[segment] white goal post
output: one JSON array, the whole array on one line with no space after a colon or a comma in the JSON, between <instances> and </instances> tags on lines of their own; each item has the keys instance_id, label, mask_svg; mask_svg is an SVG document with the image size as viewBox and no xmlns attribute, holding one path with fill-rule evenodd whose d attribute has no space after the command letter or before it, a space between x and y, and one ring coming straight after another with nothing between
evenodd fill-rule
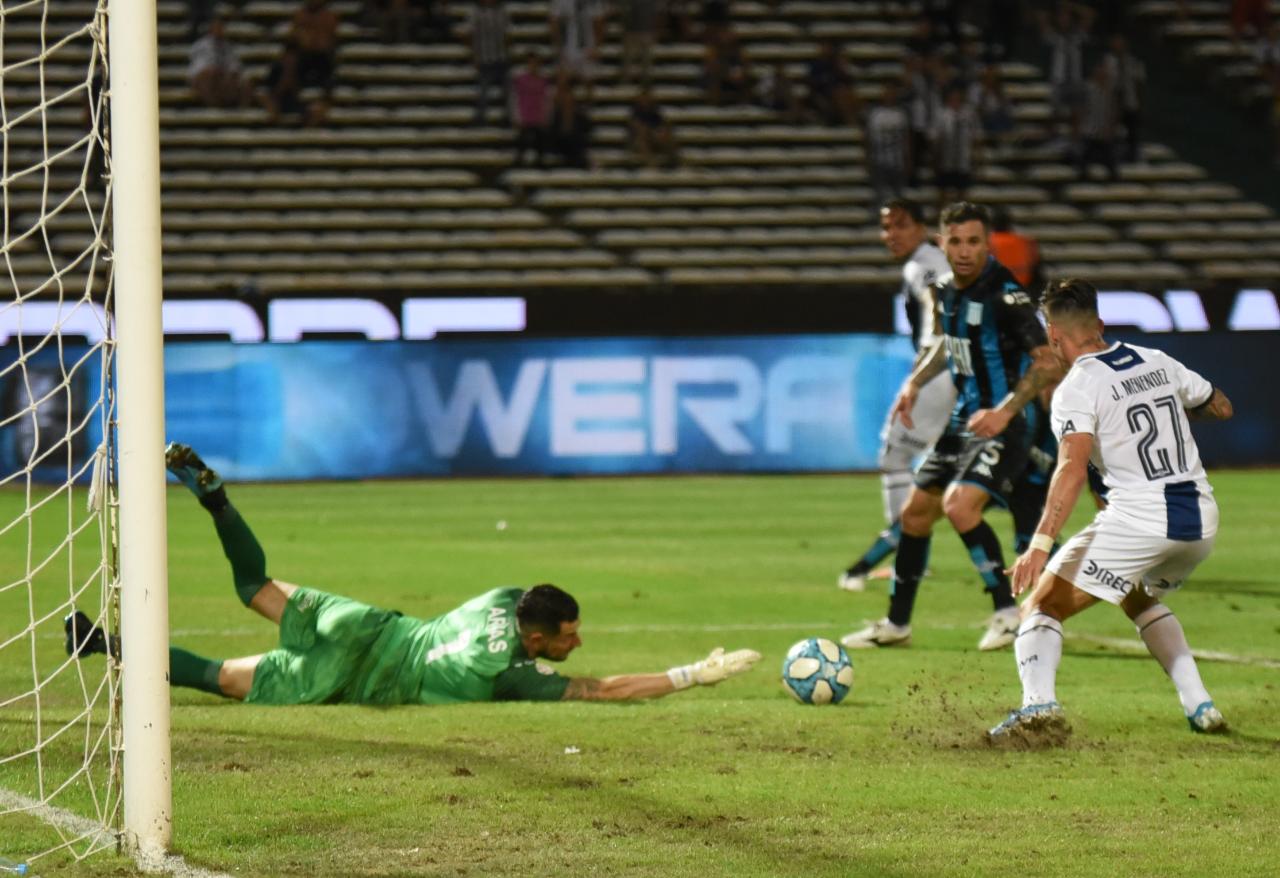
<instances>
[{"instance_id":1,"label":"white goal post","mask_svg":"<svg viewBox=\"0 0 1280 878\"><path fill-rule=\"evenodd\" d=\"M173 831L168 674L168 615L159 135L157 0L6 0L0 6L0 198L0 641L0 861L28 862L39 873L41 858L59 854L81 859L107 847L129 852L147 869L164 862ZM64 619L77 610L121 641L120 654L71 656L64 646Z\"/></svg>"},{"instance_id":2,"label":"white goal post","mask_svg":"<svg viewBox=\"0 0 1280 878\"><path fill-rule=\"evenodd\" d=\"M119 565L121 588L124 846L146 860L162 857L170 844L172 821L168 664L167 534L164 465L164 397L158 71L156 0L112 0L108 3L114 253L115 325L118 393Z\"/></svg>"}]
</instances>

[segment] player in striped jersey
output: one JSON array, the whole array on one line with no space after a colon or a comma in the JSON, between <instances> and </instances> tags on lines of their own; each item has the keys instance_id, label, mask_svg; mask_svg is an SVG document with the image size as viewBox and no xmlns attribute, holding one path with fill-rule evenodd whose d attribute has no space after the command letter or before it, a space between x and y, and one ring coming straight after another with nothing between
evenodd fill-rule
<instances>
[{"instance_id":1,"label":"player in striped jersey","mask_svg":"<svg viewBox=\"0 0 1280 878\"><path fill-rule=\"evenodd\" d=\"M1189 725L1196 732L1223 732L1225 723L1206 690L1178 620L1159 598L1180 586L1213 547L1219 514L1189 426L1189 420L1226 420L1233 408L1223 392L1170 356L1154 349L1104 341L1095 288L1085 281L1070 279L1051 284L1043 304L1051 347L1070 369L1053 397L1052 420L1061 446L1044 511L1031 545L1011 569L1015 594L1035 586L1025 601L1014 651L1023 688L1023 706L989 733L995 740L1066 728L1054 687L1062 652L1062 621L1101 600L1120 606L1136 626L1143 641L1174 682ZM1107 506L1050 560L1048 553L1087 482L1090 462L1099 471L1107 489Z\"/></svg>"},{"instance_id":2,"label":"player in striped jersey","mask_svg":"<svg viewBox=\"0 0 1280 878\"><path fill-rule=\"evenodd\" d=\"M895 551L901 534L900 515L911 488L913 460L935 442L946 426L956 399L955 387L949 375L943 370L921 387L910 425L888 412L881 433L879 464L886 529L880 533L870 548L838 578L838 587L848 591L862 591L875 566ZM917 352L928 352L936 343L934 286L940 277L950 272L945 255L929 238L922 207L914 201L900 198L887 201L880 210L881 240L894 258L903 262L901 291Z\"/></svg>"},{"instance_id":3,"label":"player in striped jersey","mask_svg":"<svg viewBox=\"0 0 1280 878\"><path fill-rule=\"evenodd\" d=\"M933 526L944 514L960 536L991 597L994 611L978 647L984 650L1001 648L1013 642L1019 616L1007 577L999 539L982 515L989 502L1007 506L1015 482L1025 471L1036 430L1036 397L1061 377L1061 369L1049 349L1032 300L1009 272L989 255L990 222L985 209L966 201L947 206L941 216L942 242L952 274L942 279L938 315L943 340L919 360L890 414L910 425L920 389L944 370L949 370L959 395L950 423L916 471L914 484L900 518L902 526L888 616L841 640L852 649L906 644L911 637L910 621L920 580L926 568Z\"/></svg>"}]
</instances>

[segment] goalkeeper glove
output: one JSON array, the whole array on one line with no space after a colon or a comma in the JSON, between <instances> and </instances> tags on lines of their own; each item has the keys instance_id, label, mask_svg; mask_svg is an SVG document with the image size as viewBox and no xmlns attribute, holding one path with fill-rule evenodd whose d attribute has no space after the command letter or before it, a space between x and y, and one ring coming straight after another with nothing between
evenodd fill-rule
<instances>
[{"instance_id":1,"label":"goalkeeper glove","mask_svg":"<svg viewBox=\"0 0 1280 878\"><path fill-rule=\"evenodd\" d=\"M747 672L762 656L754 650L744 649L725 654L724 648L716 647L707 658L689 665L674 667L667 671L667 675L675 690L682 690L694 685L713 685L732 676Z\"/></svg>"}]
</instances>

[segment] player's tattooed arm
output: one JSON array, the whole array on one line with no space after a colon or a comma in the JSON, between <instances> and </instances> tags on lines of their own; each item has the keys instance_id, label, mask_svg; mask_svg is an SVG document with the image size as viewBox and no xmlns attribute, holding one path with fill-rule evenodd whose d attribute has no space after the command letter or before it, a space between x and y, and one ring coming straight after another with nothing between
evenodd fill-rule
<instances>
[{"instance_id":1,"label":"player's tattooed arm","mask_svg":"<svg viewBox=\"0 0 1280 878\"><path fill-rule=\"evenodd\" d=\"M1032 362L1014 388L998 406L1011 414L1016 413L1047 389L1061 381L1065 374L1061 364L1048 345L1042 345L1030 350Z\"/></svg>"},{"instance_id":2,"label":"player's tattooed arm","mask_svg":"<svg viewBox=\"0 0 1280 878\"><path fill-rule=\"evenodd\" d=\"M1221 390L1215 387L1209 399L1199 406L1187 410L1187 415L1190 420L1205 421L1229 420L1233 415L1233 407L1231 402Z\"/></svg>"},{"instance_id":3,"label":"player's tattooed arm","mask_svg":"<svg viewBox=\"0 0 1280 878\"><path fill-rule=\"evenodd\" d=\"M1064 377L1063 367L1047 345L1041 345L1029 351L1033 360L1014 388L995 408L979 410L970 417L968 427L975 435L989 439L1002 433L1022 408L1054 386Z\"/></svg>"}]
</instances>

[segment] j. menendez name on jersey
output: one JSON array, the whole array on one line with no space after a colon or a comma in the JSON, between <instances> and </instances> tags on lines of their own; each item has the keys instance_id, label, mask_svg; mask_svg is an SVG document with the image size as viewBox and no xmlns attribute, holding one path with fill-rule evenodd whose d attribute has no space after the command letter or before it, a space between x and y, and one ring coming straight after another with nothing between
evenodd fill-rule
<instances>
[{"instance_id":1,"label":"j. menendez name on jersey","mask_svg":"<svg viewBox=\"0 0 1280 878\"><path fill-rule=\"evenodd\" d=\"M1120 520L1133 531L1180 540L1198 540L1215 534L1218 520L1217 508L1185 412L1209 401L1214 389L1206 379L1161 351L1117 342L1107 349L1079 357L1055 393L1052 405L1053 432L1061 439L1073 433L1089 433L1095 437L1090 462L1098 469L1108 490L1108 509L1102 514Z\"/></svg>"}]
</instances>

